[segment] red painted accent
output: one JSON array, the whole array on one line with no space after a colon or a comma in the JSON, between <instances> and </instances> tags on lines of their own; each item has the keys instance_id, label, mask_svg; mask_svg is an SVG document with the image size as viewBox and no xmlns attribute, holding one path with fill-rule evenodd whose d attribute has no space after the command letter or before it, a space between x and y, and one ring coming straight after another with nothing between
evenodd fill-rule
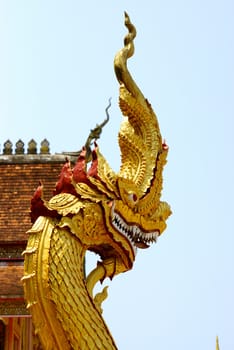
<instances>
[{"instance_id":1,"label":"red painted accent","mask_svg":"<svg viewBox=\"0 0 234 350\"><path fill-rule=\"evenodd\" d=\"M48 209L44 204L43 193L43 186L41 182L39 182L39 185L34 194L32 199L31 200L31 213L30 211L31 222L34 223L39 216L45 216L56 217L58 212L49 210Z\"/></svg>"},{"instance_id":2,"label":"red painted accent","mask_svg":"<svg viewBox=\"0 0 234 350\"><path fill-rule=\"evenodd\" d=\"M95 178L98 178L98 166L97 151L97 147L98 147L95 141L95 148L92 152L92 163L87 173L88 176L91 176Z\"/></svg>"},{"instance_id":3,"label":"red painted accent","mask_svg":"<svg viewBox=\"0 0 234 350\"><path fill-rule=\"evenodd\" d=\"M75 196L79 196L74 187L72 182L81 183L85 183L92 187L92 185L88 178L89 177L99 178L98 175L98 170L97 145L95 141L95 147L92 152L92 163L87 173L86 168L87 164L86 155L86 150L84 146L82 150L73 169L71 167L70 161L67 159L61 171L58 182L56 184L55 189L53 192L53 196L62 193L69 193ZM31 210L30 217L33 224L39 216L58 217L58 213L54 210L49 210L46 206L45 202L43 198L43 186L41 180L38 187L35 192L31 201Z\"/></svg>"},{"instance_id":4,"label":"red painted accent","mask_svg":"<svg viewBox=\"0 0 234 350\"><path fill-rule=\"evenodd\" d=\"M81 182L85 183L89 183L88 178L87 180L86 165L86 151L84 147L78 158L75 166L73 169L73 180L77 183Z\"/></svg>"},{"instance_id":5,"label":"red painted accent","mask_svg":"<svg viewBox=\"0 0 234 350\"><path fill-rule=\"evenodd\" d=\"M66 162L63 167L58 181L56 184L56 186L55 190L53 194L55 195L61 193L65 193L63 192L75 194L75 191L73 185L71 184L72 180L72 177L73 173L71 167L70 161L67 159L66 158Z\"/></svg>"}]
</instances>

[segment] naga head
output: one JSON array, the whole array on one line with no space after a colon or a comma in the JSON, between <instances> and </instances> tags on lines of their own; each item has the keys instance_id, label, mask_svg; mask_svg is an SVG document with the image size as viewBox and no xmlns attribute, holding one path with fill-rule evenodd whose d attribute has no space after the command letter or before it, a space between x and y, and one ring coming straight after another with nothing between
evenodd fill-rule
<instances>
[{"instance_id":1,"label":"naga head","mask_svg":"<svg viewBox=\"0 0 234 350\"><path fill-rule=\"evenodd\" d=\"M166 220L171 213L168 203L160 201L163 180L162 175L163 168L166 162L168 147L162 139L157 118L150 104L145 98L133 79L127 68L127 60L134 54L134 46L133 41L136 35L136 30L125 12L125 24L128 29L128 33L124 39L124 47L115 55L114 66L116 76L120 86L119 97L119 106L124 117L118 137L121 154L121 166L119 172L115 173L100 152L95 142L92 150L86 145L80 153L75 166L72 170L69 160L65 164L55 191L55 196L47 203L43 204L47 211L46 215L59 217L59 227L68 227L72 234L79 238L87 249L98 253L104 263L112 259L116 262L114 271L106 275L111 275L128 270L132 267L138 248L148 248L162 234L166 227ZM92 160L90 166L86 151L92 152Z\"/></svg>"},{"instance_id":2,"label":"naga head","mask_svg":"<svg viewBox=\"0 0 234 350\"><path fill-rule=\"evenodd\" d=\"M106 228L115 241L127 248L130 267L134 259L138 248L147 248L154 243L166 228L166 220L171 213L169 205L165 202L160 201L163 180L162 175L163 167L166 162L168 147L162 139L157 118L151 106L136 84L127 68L127 61L134 53L134 39L136 35L136 29L125 12L125 24L128 29L128 33L124 39L124 47L115 55L114 66L116 76L120 86L119 99L119 106L124 117L119 134L119 144L121 152L121 167L118 174L114 173L98 149L95 150L95 157L97 173L96 179L89 177L94 192L97 191L105 197L101 202L104 213ZM81 196L90 191L90 187L79 183L74 187ZM92 197L95 198L95 192Z\"/></svg>"}]
</instances>

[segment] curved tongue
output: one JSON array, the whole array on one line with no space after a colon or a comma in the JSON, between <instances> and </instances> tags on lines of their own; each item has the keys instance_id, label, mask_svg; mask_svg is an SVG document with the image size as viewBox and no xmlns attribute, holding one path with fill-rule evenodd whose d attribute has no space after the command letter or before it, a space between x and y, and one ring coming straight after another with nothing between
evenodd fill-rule
<instances>
[{"instance_id":1,"label":"curved tongue","mask_svg":"<svg viewBox=\"0 0 234 350\"><path fill-rule=\"evenodd\" d=\"M141 241L139 241L134 243L138 248L145 249L151 247L145 243Z\"/></svg>"}]
</instances>

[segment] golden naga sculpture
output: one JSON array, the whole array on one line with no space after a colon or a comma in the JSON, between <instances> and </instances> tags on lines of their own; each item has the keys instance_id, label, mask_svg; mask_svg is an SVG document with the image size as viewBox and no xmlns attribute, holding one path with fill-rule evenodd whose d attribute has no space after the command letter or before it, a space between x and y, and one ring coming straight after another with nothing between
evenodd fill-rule
<instances>
[{"instance_id":1,"label":"golden naga sculpture","mask_svg":"<svg viewBox=\"0 0 234 350\"><path fill-rule=\"evenodd\" d=\"M105 289L94 298L93 289L96 283L108 277L112 279L116 275L132 268L138 248L146 248L158 238L166 228L166 220L171 212L169 205L165 202L160 201L162 186L162 171L167 158L168 147L162 140L157 119L149 103L144 97L132 78L127 67L127 61L134 53L133 41L137 32L125 13L125 24L128 29L128 33L124 40L124 48L117 53L114 62L115 71L120 87L119 103L124 119L119 134L119 141L122 162L119 173L114 172L100 152L96 143L92 146L91 155L87 157L87 144L78 156L77 162L73 169L68 159L63 168L53 196L48 203L42 198L42 185L37 190L32 200L31 213L34 224L29 233L28 245L24 253L25 259L25 273L23 278L25 290L25 296L32 315L34 326L44 349L86 349L96 349L105 350L118 349L101 315L101 303L107 294ZM84 261L87 250L97 253L101 260L87 278L85 275ZM96 130L99 138L101 130Z\"/></svg>"}]
</instances>

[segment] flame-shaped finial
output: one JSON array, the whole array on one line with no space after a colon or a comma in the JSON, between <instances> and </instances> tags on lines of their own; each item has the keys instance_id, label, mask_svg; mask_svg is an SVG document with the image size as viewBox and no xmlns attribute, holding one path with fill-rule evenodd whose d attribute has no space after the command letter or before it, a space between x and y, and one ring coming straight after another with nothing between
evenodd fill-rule
<instances>
[{"instance_id":1,"label":"flame-shaped finial","mask_svg":"<svg viewBox=\"0 0 234 350\"><path fill-rule=\"evenodd\" d=\"M118 81L119 81L120 85L124 85L126 88L140 103L145 105L145 99L142 93L136 84L128 70L127 65L127 61L134 53L134 40L136 36L136 30L135 26L131 23L130 18L125 11L125 25L128 29L128 33L124 39L124 46L116 55L114 61L114 67L116 76Z\"/></svg>"},{"instance_id":2,"label":"flame-shaped finial","mask_svg":"<svg viewBox=\"0 0 234 350\"><path fill-rule=\"evenodd\" d=\"M220 350L219 345L219 340L217 335L216 337L216 350Z\"/></svg>"}]
</instances>

